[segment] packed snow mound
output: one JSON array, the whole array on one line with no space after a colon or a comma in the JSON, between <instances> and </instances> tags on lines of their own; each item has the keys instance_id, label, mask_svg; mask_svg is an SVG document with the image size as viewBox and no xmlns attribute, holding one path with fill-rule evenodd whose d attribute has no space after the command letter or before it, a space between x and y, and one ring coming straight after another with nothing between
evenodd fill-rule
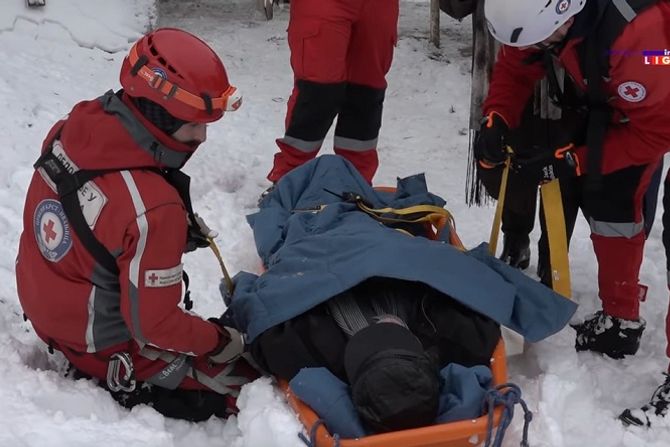
<instances>
[{"instance_id":1,"label":"packed snow mound","mask_svg":"<svg viewBox=\"0 0 670 447\"><path fill-rule=\"evenodd\" d=\"M145 32L154 26L157 19L156 0L47 0L45 6L28 8L24 0L3 0L2 11L0 15L0 33L19 32L36 40L47 39L53 41L74 41L77 45L87 48L97 48L109 52L125 50Z\"/></svg>"}]
</instances>

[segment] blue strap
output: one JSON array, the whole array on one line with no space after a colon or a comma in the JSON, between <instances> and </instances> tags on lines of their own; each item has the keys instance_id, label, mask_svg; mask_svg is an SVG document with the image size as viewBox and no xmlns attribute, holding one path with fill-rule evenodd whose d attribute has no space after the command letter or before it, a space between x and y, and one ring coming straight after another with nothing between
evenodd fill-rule
<instances>
[{"instance_id":1,"label":"blue strap","mask_svg":"<svg viewBox=\"0 0 670 447\"><path fill-rule=\"evenodd\" d=\"M514 405L521 404L524 414L524 422L522 439L520 443L521 447L528 447L528 429L533 416L526 403L521 397L521 390L517 385L510 383L505 383L488 390L485 396L484 405L488 413L487 434L485 447L501 447L505 433L514 416ZM491 444L494 429L493 424L494 410L496 405L503 405L503 410L499 425L495 434L495 438Z\"/></svg>"},{"instance_id":2,"label":"blue strap","mask_svg":"<svg viewBox=\"0 0 670 447\"><path fill-rule=\"evenodd\" d=\"M312 426L310 429L309 440L302 432L298 433L298 437L304 442L307 447L317 447L317 432L319 427L323 426L327 430L324 419L318 419ZM340 438L337 433L332 435L333 441L333 447L340 447Z\"/></svg>"}]
</instances>

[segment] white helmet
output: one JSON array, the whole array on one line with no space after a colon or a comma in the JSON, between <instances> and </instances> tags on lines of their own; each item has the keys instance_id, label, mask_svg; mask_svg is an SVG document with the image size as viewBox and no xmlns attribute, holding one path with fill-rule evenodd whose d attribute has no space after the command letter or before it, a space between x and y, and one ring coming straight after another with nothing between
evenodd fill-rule
<instances>
[{"instance_id":1,"label":"white helmet","mask_svg":"<svg viewBox=\"0 0 670 447\"><path fill-rule=\"evenodd\" d=\"M517 47L531 46L545 40L573 16L580 12L584 6L587 0L485 0L484 10L489 30L494 38L504 44Z\"/></svg>"}]
</instances>

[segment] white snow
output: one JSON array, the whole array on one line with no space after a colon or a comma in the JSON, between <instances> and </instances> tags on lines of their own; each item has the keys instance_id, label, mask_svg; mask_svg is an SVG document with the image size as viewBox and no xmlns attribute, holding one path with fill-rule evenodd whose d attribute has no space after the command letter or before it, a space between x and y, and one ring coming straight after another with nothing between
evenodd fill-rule
<instances>
[{"instance_id":1,"label":"white snow","mask_svg":"<svg viewBox=\"0 0 670 447\"><path fill-rule=\"evenodd\" d=\"M152 0L49 0L43 9L26 10L23 0L1 0L0 9L0 147L3 153L0 173L0 446L172 446L295 447L303 445L296 435L301 427L267 377L246 386L240 399L241 414L226 421L212 419L199 425L165 418L146 406L129 411L118 406L106 393L87 381L72 381L63 377L64 357L50 354L22 317L14 281L14 260L21 230L23 198L42 140L53 123L78 102L118 88L118 71L125 52L155 18ZM258 194L269 184L264 178L271 166L275 138L282 135L286 102L292 83L286 36L288 9L280 6L269 23L255 8L255 0L164 0L159 25L182 27L199 35L218 51L227 66L230 79L245 95L243 108L210 127L209 140L185 168L193 178L192 194L195 208L220 235L217 239L230 272L259 269L252 238L243 216L253 211ZM648 242L641 280L651 288L641 311L648 324L639 354L618 362L587 353L575 354L571 328L529 348L524 356L510 359L510 380L520 385L534 416L530 431L530 445L551 447L596 446L670 446L670 421L655 420L654 430L625 428L614 418L624 407L642 405L660 382L666 366L664 328L668 297L659 217ZM381 167L375 179L377 184L394 184L395 178L425 171L431 190L445 197L456 220L461 238L469 248L488 238L494 208L469 208L463 204L468 139L470 22L460 23L442 15L442 49L433 49L427 42L428 0L402 0L399 40L389 81L380 146ZM595 261L585 221L580 218L571 246L572 284L580 318L597 308ZM221 274L213 254L203 251L186 256L196 311L206 316L218 315L224 308L217 289ZM519 407L504 445L519 445L522 421ZM528 272L533 275L536 256Z\"/></svg>"}]
</instances>

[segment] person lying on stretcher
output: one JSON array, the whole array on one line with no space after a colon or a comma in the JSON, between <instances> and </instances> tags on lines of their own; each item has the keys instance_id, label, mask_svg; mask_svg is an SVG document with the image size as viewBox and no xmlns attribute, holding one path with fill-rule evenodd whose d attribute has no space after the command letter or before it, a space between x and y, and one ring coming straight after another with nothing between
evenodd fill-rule
<instances>
[{"instance_id":1,"label":"person lying on stretcher","mask_svg":"<svg viewBox=\"0 0 670 447\"><path fill-rule=\"evenodd\" d=\"M341 390L346 383L350 388L351 402L363 424L360 428L353 417L353 426L368 432L384 432L430 425L436 421L453 420L454 406L440 400L447 379L456 377L470 382L469 401L456 411L466 419L481 416L483 396L491 380L489 361L500 338L499 325L491 319L469 309L420 283L387 278L372 278L291 319L264 332L251 345L252 356L263 368L281 379L292 380L304 368L325 367L332 375L313 376L327 379ZM459 370L446 369L448 365L461 365ZM303 373L298 382L311 379ZM329 402L321 408L326 410L336 402ZM343 428L334 429L342 435ZM302 400L311 399L309 393ZM465 368L481 365L470 370Z\"/></svg>"},{"instance_id":2,"label":"person lying on stretcher","mask_svg":"<svg viewBox=\"0 0 670 447\"><path fill-rule=\"evenodd\" d=\"M247 217L265 270L260 276L243 272L236 276L233 296L223 296L229 307L222 320L246 333L252 355L263 368L280 378L291 380L291 389L323 418L331 431L347 437L420 426L439 421L473 418L481 415L482 399L490 380L489 360L500 338L500 325L506 326L533 342L543 339L565 327L577 305L489 255L485 244L468 251L448 243L452 229L449 225L432 240L417 230L425 225L402 225L405 231L397 231L398 219L416 218L420 213L405 217L400 210L417 205L428 205L427 210L442 209L446 201L428 191L423 174L400 179L394 192L375 191L345 159L327 154L288 173L260 205L260 211ZM327 400L341 390L345 399Z\"/></svg>"}]
</instances>

